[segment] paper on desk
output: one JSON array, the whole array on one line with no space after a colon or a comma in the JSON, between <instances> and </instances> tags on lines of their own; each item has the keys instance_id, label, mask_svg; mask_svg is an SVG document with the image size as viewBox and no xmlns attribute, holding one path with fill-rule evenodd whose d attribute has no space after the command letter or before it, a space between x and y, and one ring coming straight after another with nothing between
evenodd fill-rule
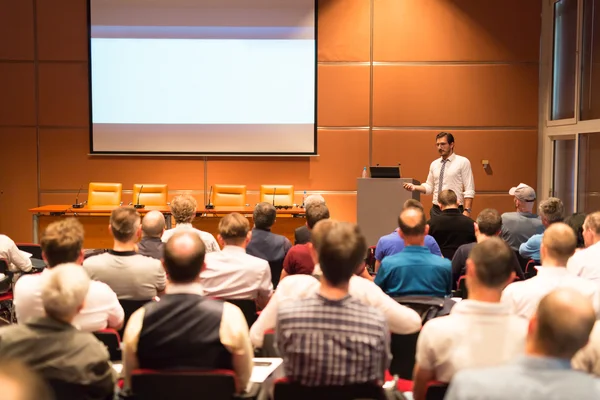
<instances>
[{"instance_id":1,"label":"paper on desk","mask_svg":"<svg viewBox=\"0 0 600 400\"><path fill-rule=\"evenodd\" d=\"M282 364L283 360L282 358L261 358L253 358L254 365L252 371L250 382L255 383L262 383ZM260 366L255 364L257 363L268 363L271 365L265 366Z\"/></svg>"}]
</instances>

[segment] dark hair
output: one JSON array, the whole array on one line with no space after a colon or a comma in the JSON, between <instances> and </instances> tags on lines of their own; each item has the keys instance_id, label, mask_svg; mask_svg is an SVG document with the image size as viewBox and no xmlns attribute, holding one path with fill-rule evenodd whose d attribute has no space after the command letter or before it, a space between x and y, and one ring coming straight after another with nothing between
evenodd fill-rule
<instances>
[{"instance_id":1,"label":"dark hair","mask_svg":"<svg viewBox=\"0 0 600 400\"><path fill-rule=\"evenodd\" d=\"M583 226L586 219L586 213L575 213L565 218L564 222L572 228L576 236L577 240L577 247L580 248L586 247L585 246L583 235Z\"/></svg>"},{"instance_id":2,"label":"dark hair","mask_svg":"<svg viewBox=\"0 0 600 400\"><path fill-rule=\"evenodd\" d=\"M438 203L443 206L447 206L456 205L458 204L458 200L457 196L455 192L449 189L445 190L444 190L438 194Z\"/></svg>"},{"instance_id":3,"label":"dark hair","mask_svg":"<svg viewBox=\"0 0 600 400\"><path fill-rule=\"evenodd\" d=\"M141 218L139 213L133 207L118 207L111 212L110 223L112 233L115 239L120 242L127 242L133 239L140 224Z\"/></svg>"},{"instance_id":4,"label":"dark hair","mask_svg":"<svg viewBox=\"0 0 600 400\"><path fill-rule=\"evenodd\" d=\"M400 230L404 235L409 236L415 236L424 235L427 223L425 215L423 210L418 208L407 208L403 210L398 218L398 225ZM420 217L418 222L414 225L404 222L403 218L405 214L412 211L417 212Z\"/></svg>"},{"instance_id":5,"label":"dark hair","mask_svg":"<svg viewBox=\"0 0 600 400\"><path fill-rule=\"evenodd\" d=\"M40 242L41 248L49 267L53 267L60 264L76 262L81 254L84 240L84 229L81 223L75 218L67 218L52 223L48 225L44 232Z\"/></svg>"},{"instance_id":6,"label":"dark hair","mask_svg":"<svg viewBox=\"0 0 600 400\"><path fill-rule=\"evenodd\" d=\"M11 398L11 400L52 400L54 397L50 388L44 379L37 373L22 362L22 361L15 358L3 358L0 364L0 377L5 380L14 382L19 389L19 398Z\"/></svg>"},{"instance_id":7,"label":"dark hair","mask_svg":"<svg viewBox=\"0 0 600 400\"><path fill-rule=\"evenodd\" d=\"M321 220L328 219L330 218L329 208L324 204L314 204L307 208L306 213L307 225L309 229L313 228L315 224Z\"/></svg>"},{"instance_id":8,"label":"dark hair","mask_svg":"<svg viewBox=\"0 0 600 400\"><path fill-rule=\"evenodd\" d=\"M496 237L492 237L481 242L475 245L471 251L469 257L475 265L475 270L478 281L485 286L489 288L498 288L505 284L514 270L512 263L514 259L514 254L510 247L501 239Z\"/></svg>"},{"instance_id":9,"label":"dark hair","mask_svg":"<svg viewBox=\"0 0 600 400\"><path fill-rule=\"evenodd\" d=\"M346 222L339 222L331 227L323 236L321 245L318 254L320 264L324 278L333 285L336 286L349 281L359 266L363 263L367 248L366 240L357 225Z\"/></svg>"},{"instance_id":10,"label":"dark hair","mask_svg":"<svg viewBox=\"0 0 600 400\"><path fill-rule=\"evenodd\" d=\"M189 283L194 281L199 275L203 266L206 252L205 246L203 242L197 234L193 232L177 232L168 240L164 247L163 264L171 282L176 283ZM182 254L176 246L176 241L183 237L187 237L193 241L192 249Z\"/></svg>"},{"instance_id":11,"label":"dark hair","mask_svg":"<svg viewBox=\"0 0 600 400\"><path fill-rule=\"evenodd\" d=\"M498 234L502 228L502 219L500 215L496 209L486 208L479 213L476 220L479 230L483 234L487 236L494 236Z\"/></svg>"},{"instance_id":12,"label":"dark hair","mask_svg":"<svg viewBox=\"0 0 600 400\"><path fill-rule=\"evenodd\" d=\"M276 217L276 209L271 203L267 202L262 202L257 204L254 210L253 216L255 228L267 230L275 223Z\"/></svg>"},{"instance_id":13,"label":"dark hair","mask_svg":"<svg viewBox=\"0 0 600 400\"><path fill-rule=\"evenodd\" d=\"M454 143L454 137L451 133L445 132L441 132L436 135L436 141L439 139L446 137L448 142L448 144Z\"/></svg>"},{"instance_id":14,"label":"dark hair","mask_svg":"<svg viewBox=\"0 0 600 400\"><path fill-rule=\"evenodd\" d=\"M424 208L421 202L415 199L411 199L413 198L406 200L403 205L403 209L412 208L417 208L423 210L424 210Z\"/></svg>"}]
</instances>

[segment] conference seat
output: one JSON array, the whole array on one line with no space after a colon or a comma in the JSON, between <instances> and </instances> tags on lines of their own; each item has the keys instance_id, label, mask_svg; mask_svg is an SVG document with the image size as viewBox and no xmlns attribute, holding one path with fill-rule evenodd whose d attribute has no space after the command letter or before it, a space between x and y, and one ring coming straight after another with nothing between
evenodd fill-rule
<instances>
[{"instance_id":1,"label":"conference seat","mask_svg":"<svg viewBox=\"0 0 600 400\"><path fill-rule=\"evenodd\" d=\"M9 270L7 260L0 258L0 273L4 275L0 279L0 321L5 324L10 324L16 322L13 302L12 281L13 274Z\"/></svg>"},{"instance_id":2,"label":"conference seat","mask_svg":"<svg viewBox=\"0 0 600 400\"><path fill-rule=\"evenodd\" d=\"M88 190L88 195L87 206L121 206L122 190L122 183L112 183L90 182Z\"/></svg>"},{"instance_id":3,"label":"conference seat","mask_svg":"<svg viewBox=\"0 0 600 400\"><path fill-rule=\"evenodd\" d=\"M212 198L208 200L216 207L245 207L247 203L246 200L246 185L224 184L215 184L213 187Z\"/></svg>"},{"instance_id":4,"label":"conference seat","mask_svg":"<svg viewBox=\"0 0 600 400\"><path fill-rule=\"evenodd\" d=\"M287 378L281 378L275 382L273 400L304 400L308 399L313 400L353 400L357 399L384 400L388 398L384 389L380 386L374 383L368 383L339 386L321 386L311 387L302 385L298 383L289 381Z\"/></svg>"},{"instance_id":5,"label":"conference seat","mask_svg":"<svg viewBox=\"0 0 600 400\"><path fill-rule=\"evenodd\" d=\"M235 305L240 308L247 322L249 329L258 318L257 313L256 304L255 300L243 299L224 299L226 298L220 300L222 300L230 303Z\"/></svg>"},{"instance_id":6,"label":"conference seat","mask_svg":"<svg viewBox=\"0 0 600 400\"><path fill-rule=\"evenodd\" d=\"M132 204L142 204L146 206L167 206L168 184L134 184L133 189Z\"/></svg>"},{"instance_id":7,"label":"conference seat","mask_svg":"<svg viewBox=\"0 0 600 400\"><path fill-rule=\"evenodd\" d=\"M110 357L110 361L122 361L121 344L121 338L119 334L115 329L108 328L93 333L96 338L104 344L108 351Z\"/></svg>"},{"instance_id":8,"label":"conference seat","mask_svg":"<svg viewBox=\"0 0 600 400\"><path fill-rule=\"evenodd\" d=\"M124 318L123 327L118 332L119 336L123 338L124 331L130 318L132 314L147 303L155 299L139 300L135 300L119 299L119 302L122 307L124 311Z\"/></svg>"},{"instance_id":9,"label":"conference seat","mask_svg":"<svg viewBox=\"0 0 600 400\"><path fill-rule=\"evenodd\" d=\"M83 399L106 400L114 400L114 393L103 395L99 388L84 384L71 383L56 379L48 379L46 380L52 391L55 399L59 400L66 399Z\"/></svg>"},{"instance_id":10,"label":"conference seat","mask_svg":"<svg viewBox=\"0 0 600 400\"><path fill-rule=\"evenodd\" d=\"M260 202L267 202L272 203L276 206L292 206L294 203L294 185L271 185L261 185L260 190Z\"/></svg>"},{"instance_id":11,"label":"conference seat","mask_svg":"<svg viewBox=\"0 0 600 400\"><path fill-rule=\"evenodd\" d=\"M41 246L40 244L30 243L16 243L17 248L22 251L32 254L32 257L38 259L42 260L42 251Z\"/></svg>"}]
</instances>

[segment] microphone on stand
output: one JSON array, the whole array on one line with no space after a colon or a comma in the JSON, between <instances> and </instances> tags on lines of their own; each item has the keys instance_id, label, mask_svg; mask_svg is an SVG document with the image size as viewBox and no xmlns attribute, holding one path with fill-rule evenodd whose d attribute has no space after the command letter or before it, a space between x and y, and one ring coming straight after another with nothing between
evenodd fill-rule
<instances>
[{"instance_id":1,"label":"microphone on stand","mask_svg":"<svg viewBox=\"0 0 600 400\"><path fill-rule=\"evenodd\" d=\"M275 200L276 188L275 186L273 192L272 205L275 206Z\"/></svg>"},{"instance_id":2,"label":"microphone on stand","mask_svg":"<svg viewBox=\"0 0 600 400\"><path fill-rule=\"evenodd\" d=\"M212 184L209 191L208 204L205 205L205 209L214 209L215 207L211 200L212 196L213 187Z\"/></svg>"},{"instance_id":3,"label":"microphone on stand","mask_svg":"<svg viewBox=\"0 0 600 400\"><path fill-rule=\"evenodd\" d=\"M77 193L76 198L75 204L72 205L72 208L77 208L75 209L83 208L84 204L85 203L79 203L79 195L82 189L82 187L81 185Z\"/></svg>"},{"instance_id":4,"label":"microphone on stand","mask_svg":"<svg viewBox=\"0 0 600 400\"><path fill-rule=\"evenodd\" d=\"M140 198L144 185L141 185L140 190L138 193L137 199L137 203L134 206L135 209L140 209L145 207L145 205L141 204L140 203Z\"/></svg>"}]
</instances>

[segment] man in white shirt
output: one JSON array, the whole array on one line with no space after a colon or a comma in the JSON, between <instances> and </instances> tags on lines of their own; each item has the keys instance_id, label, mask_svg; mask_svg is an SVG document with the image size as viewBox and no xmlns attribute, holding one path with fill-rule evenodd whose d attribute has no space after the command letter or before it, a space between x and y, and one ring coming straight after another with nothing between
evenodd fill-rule
<instances>
[{"instance_id":1,"label":"man in white shirt","mask_svg":"<svg viewBox=\"0 0 600 400\"><path fill-rule=\"evenodd\" d=\"M433 194L433 206L430 212L431 218L442 213L438 202L438 194L444 190L448 189L454 191L458 197L459 209L465 216L470 217L473 199L475 195L475 189L473 176L470 163L468 159L454 153L454 138L451 133L441 132L436 136L436 145L442 158L434 160L431 164L426 182L420 185L415 185L411 183L404 183L404 188L409 191L418 191L427 194Z\"/></svg>"},{"instance_id":2,"label":"man in white shirt","mask_svg":"<svg viewBox=\"0 0 600 400\"><path fill-rule=\"evenodd\" d=\"M600 286L600 212L595 212L588 215L585 220L583 227L583 237L586 248L575 253L569 260L567 264L567 269L574 274L583 278L593 281Z\"/></svg>"},{"instance_id":3,"label":"man in white shirt","mask_svg":"<svg viewBox=\"0 0 600 400\"><path fill-rule=\"evenodd\" d=\"M477 244L471 252L466 267L466 281L469 297L454 306L449 316L432 319L425 324L418 338L413 383L414 400L424 400L428 381L449 382L457 371L467 368L477 368L502 364L512 359L524 351L527 331L527 321L511 314L509 307L500 303L502 290L515 276L512 264L513 252L503 240L494 237Z\"/></svg>"},{"instance_id":4,"label":"man in white shirt","mask_svg":"<svg viewBox=\"0 0 600 400\"><path fill-rule=\"evenodd\" d=\"M8 268L10 272L18 273L23 272L27 272L31 271L32 267L31 260L27 257L23 255L16 245L14 241L5 235L0 235L0 257L6 260L8 264Z\"/></svg>"},{"instance_id":5,"label":"man in white shirt","mask_svg":"<svg viewBox=\"0 0 600 400\"><path fill-rule=\"evenodd\" d=\"M534 314L540 300L547 294L556 288L563 287L573 288L579 291L591 301L597 313L600 309L600 300L598 287L595 283L579 277L569 272L566 267L568 259L574 254L577 244L575 235L571 227L563 223L559 222L549 226L544 233L540 249L541 259L541 265L536 276L525 281L513 283L506 288L502 295L502 303L510 307L512 312L524 318L530 319Z\"/></svg>"},{"instance_id":6,"label":"man in white shirt","mask_svg":"<svg viewBox=\"0 0 600 400\"><path fill-rule=\"evenodd\" d=\"M248 219L238 213L231 213L222 218L218 227L219 231L218 240L223 247L222 251L207 254L205 261L206 266L200 274L201 282L207 296L230 300L245 299L255 299L258 307L264 307L269 300L273 289L269 264L266 260L246 254L246 248L251 238L251 231Z\"/></svg>"},{"instance_id":7,"label":"man in white shirt","mask_svg":"<svg viewBox=\"0 0 600 400\"><path fill-rule=\"evenodd\" d=\"M421 327L421 318L415 311L398 303L388 296L372 281L356 275L349 280L349 294L363 303L381 311L386 319L391 332L398 334L408 334L417 332ZM288 301L295 301L308 298L319 292L321 284L319 280L313 276L304 274L289 275L282 280L271 298L250 330L250 338L254 346L258 348L263 347L264 332L275 328L279 306ZM320 271L317 254L326 233L339 222L327 219L316 223L311 233L311 252L315 265L315 270ZM365 269L361 266L358 272Z\"/></svg>"},{"instance_id":8,"label":"man in white shirt","mask_svg":"<svg viewBox=\"0 0 600 400\"><path fill-rule=\"evenodd\" d=\"M82 264L84 256L82 248L84 237L83 227L76 218L68 218L49 224L41 239L42 255L47 264L47 268L40 274L24 276L16 282L14 293L14 304L18 321L21 325L34 317L40 317L44 315L44 310L41 297L43 283L54 267L60 264L71 263ZM91 281L83 308L74 319L73 324L83 331L92 332L107 328L121 329L124 318L124 312L114 292L104 283L97 281Z\"/></svg>"},{"instance_id":9,"label":"man in white shirt","mask_svg":"<svg viewBox=\"0 0 600 400\"><path fill-rule=\"evenodd\" d=\"M186 194L175 197L171 202L170 209L176 223L176 227L165 231L161 237L162 241L166 243L173 234L183 230L196 232L204 243L207 253L219 251L220 249L215 237L210 233L197 229L192 226L192 222L196 216L197 206L197 202L195 198L190 195Z\"/></svg>"}]
</instances>

